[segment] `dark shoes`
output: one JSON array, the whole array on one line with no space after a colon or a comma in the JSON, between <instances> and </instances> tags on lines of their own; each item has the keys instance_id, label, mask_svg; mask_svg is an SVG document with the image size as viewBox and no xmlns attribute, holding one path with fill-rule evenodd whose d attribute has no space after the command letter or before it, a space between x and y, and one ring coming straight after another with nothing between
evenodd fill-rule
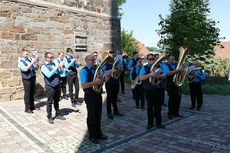
<instances>
[{"instance_id":1,"label":"dark shoes","mask_svg":"<svg viewBox=\"0 0 230 153\"><path fill-rule=\"evenodd\" d=\"M197 107L197 111L200 111L200 109L201 108Z\"/></svg>"},{"instance_id":2,"label":"dark shoes","mask_svg":"<svg viewBox=\"0 0 230 153\"><path fill-rule=\"evenodd\" d=\"M25 110L26 113L32 114L34 112L31 110Z\"/></svg>"},{"instance_id":3,"label":"dark shoes","mask_svg":"<svg viewBox=\"0 0 230 153\"><path fill-rule=\"evenodd\" d=\"M124 115L122 114L118 111L113 113L115 114L113 115L122 116Z\"/></svg>"},{"instance_id":4,"label":"dark shoes","mask_svg":"<svg viewBox=\"0 0 230 153\"><path fill-rule=\"evenodd\" d=\"M52 118L48 118L48 123L53 124L54 122Z\"/></svg>"},{"instance_id":5,"label":"dark shoes","mask_svg":"<svg viewBox=\"0 0 230 153\"><path fill-rule=\"evenodd\" d=\"M76 107L76 106L74 102L72 102L72 107Z\"/></svg>"},{"instance_id":6,"label":"dark shoes","mask_svg":"<svg viewBox=\"0 0 230 153\"><path fill-rule=\"evenodd\" d=\"M66 118L61 115L57 115L55 118L55 119L66 120Z\"/></svg>"},{"instance_id":7,"label":"dark shoes","mask_svg":"<svg viewBox=\"0 0 230 153\"><path fill-rule=\"evenodd\" d=\"M89 138L89 140L90 142L95 144L99 144L99 140L95 138Z\"/></svg>"},{"instance_id":8,"label":"dark shoes","mask_svg":"<svg viewBox=\"0 0 230 153\"><path fill-rule=\"evenodd\" d=\"M155 126L157 127L155 128L160 129L165 129L165 126L161 124L159 124Z\"/></svg>"},{"instance_id":9,"label":"dark shoes","mask_svg":"<svg viewBox=\"0 0 230 153\"><path fill-rule=\"evenodd\" d=\"M63 99L68 100L68 97L64 96Z\"/></svg>"},{"instance_id":10,"label":"dark shoes","mask_svg":"<svg viewBox=\"0 0 230 153\"><path fill-rule=\"evenodd\" d=\"M107 136L102 134L101 137L100 135L98 139L103 140L107 140L109 138Z\"/></svg>"},{"instance_id":11,"label":"dark shoes","mask_svg":"<svg viewBox=\"0 0 230 153\"><path fill-rule=\"evenodd\" d=\"M114 120L113 119L113 118L112 114L109 114L107 115L108 119Z\"/></svg>"},{"instance_id":12,"label":"dark shoes","mask_svg":"<svg viewBox=\"0 0 230 153\"><path fill-rule=\"evenodd\" d=\"M189 106L189 110L194 110L195 108L191 106L190 108Z\"/></svg>"},{"instance_id":13,"label":"dark shoes","mask_svg":"<svg viewBox=\"0 0 230 153\"><path fill-rule=\"evenodd\" d=\"M176 115L172 115L175 117L185 117L182 115L178 114Z\"/></svg>"},{"instance_id":14,"label":"dark shoes","mask_svg":"<svg viewBox=\"0 0 230 153\"><path fill-rule=\"evenodd\" d=\"M151 130L153 127L154 126L148 125L146 128L146 130Z\"/></svg>"}]
</instances>

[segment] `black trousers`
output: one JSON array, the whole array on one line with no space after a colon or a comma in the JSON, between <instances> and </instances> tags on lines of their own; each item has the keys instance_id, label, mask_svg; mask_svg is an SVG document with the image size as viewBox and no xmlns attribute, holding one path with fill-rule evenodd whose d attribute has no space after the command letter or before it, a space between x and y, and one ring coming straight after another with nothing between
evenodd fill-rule
<instances>
[{"instance_id":1,"label":"black trousers","mask_svg":"<svg viewBox=\"0 0 230 153\"><path fill-rule=\"evenodd\" d=\"M200 108L202 106L203 102L203 95L201 82L193 83L195 82L189 84L189 85L191 97L192 107L195 108L197 102L197 108Z\"/></svg>"},{"instance_id":2,"label":"black trousers","mask_svg":"<svg viewBox=\"0 0 230 153\"><path fill-rule=\"evenodd\" d=\"M33 77L27 80L28 79L22 79L23 84L24 88L24 97L25 111L32 110L36 109L35 108L34 103L34 99L35 87L36 77Z\"/></svg>"},{"instance_id":3,"label":"black trousers","mask_svg":"<svg viewBox=\"0 0 230 153\"><path fill-rule=\"evenodd\" d=\"M119 91L119 82L115 83L111 83L107 82L105 85L106 90L107 94L107 114L111 114L112 112L111 107L111 103L113 106L113 111L116 112L118 111L117 102L118 95Z\"/></svg>"},{"instance_id":4,"label":"black trousers","mask_svg":"<svg viewBox=\"0 0 230 153\"><path fill-rule=\"evenodd\" d=\"M61 90L63 93L63 97L66 97L66 87L67 77L60 77L60 87L59 85L60 89L60 96L61 94Z\"/></svg>"},{"instance_id":5,"label":"black trousers","mask_svg":"<svg viewBox=\"0 0 230 153\"><path fill-rule=\"evenodd\" d=\"M166 88L169 97L168 104L168 115L173 115L171 116L179 115L179 111L181 100L181 87L177 87L174 85L169 86L171 87L167 87L167 90Z\"/></svg>"},{"instance_id":6,"label":"black trousers","mask_svg":"<svg viewBox=\"0 0 230 153\"><path fill-rule=\"evenodd\" d=\"M119 78L121 86L121 91L124 92L125 90L124 79L124 75L125 75L124 71L122 71L120 77Z\"/></svg>"},{"instance_id":7,"label":"black trousers","mask_svg":"<svg viewBox=\"0 0 230 153\"><path fill-rule=\"evenodd\" d=\"M149 126L153 126L154 122L154 116L156 120L156 125L158 125L162 122L161 111L161 104L160 97L159 98L160 91L158 89L150 90L146 90L145 88L145 95L147 102L147 108L148 124Z\"/></svg>"},{"instance_id":8,"label":"black trousers","mask_svg":"<svg viewBox=\"0 0 230 153\"><path fill-rule=\"evenodd\" d=\"M135 98L136 102L136 106L139 107L139 101L141 101L141 107L144 107L145 102L144 97L144 91L143 84L139 84L141 85L137 85L134 90Z\"/></svg>"},{"instance_id":9,"label":"black trousers","mask_svg":"<svg viewBox=\"0 0 230 153\"><path fill-rule=\"evenodd\" d=\"M102 105L102 96L97 94L91 95L85 93L84 98L86 103L87 111L87 125L89 134L89 138L97 138L101 136L102 134L101 127L101 123Z\"/></svg>"},{"instance_id":10,"label":"black trousers","mask_svg":"<svg viewBox=\"0 0 230 153\"><path fill-rule=\"evenodd\" d=\"M67 78L69 89L69 93L72 103L74 99L78 99L79 91L79 85L78 76L76 75L68 75ZM73 84L75 87L75 94L73 97Z\"/></svg>"},{"instance_id":11,"label":"black trousers","mask_svg":"<svg viewBox=\"0 0 230 153\"><path fill-rule=\"evenodd\" d=\"M161 100L159 101L161 101L161 105L165 104L164 103L165 97L165 88L161 88L157 89L160 90L160 95L159 95Z\"/></svg>"},{"instance_id":12,"label":"black trousers","mask_svg":"<svg viewBox=\"0 0 230 153\"><path fill-rule=\"evenodd\" d=\"M56 110L56 115L59 115L60 113L59 106L59 102L60 94L59 85L58 85L54 87L47 85L45 85L45 86L47 93L47 117L50 118L52 117L52 104L54 104L55 112Z\"/></svg>"}]
</instances>

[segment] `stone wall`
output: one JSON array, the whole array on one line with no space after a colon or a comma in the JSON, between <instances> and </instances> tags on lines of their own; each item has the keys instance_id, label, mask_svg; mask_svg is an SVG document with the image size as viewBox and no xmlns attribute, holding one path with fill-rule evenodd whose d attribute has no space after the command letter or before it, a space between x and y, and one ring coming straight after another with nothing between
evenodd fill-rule
<instances>
[{"instance_id":1,"label":"stone wall","mask_svg":"<svg viewBox=\"0 0 230 153\"><path fill-rule=\"evenodd\" d=\"M0 101L5 101L19 99L23 98L23 88L21 80L21 74L17 66L17 59L21 54L21 50L23 47L27 47L32 51L36 49L39 51L40 61L40 66L44 61L43 56L45 52L50 51L56 56L58 51L64 51L68 47L75 48L76 44L75 37L76 35L86 37L87 52L76 52L81 55L80 59L82 62L85 56L94 51L98 51L100 55L104 51L120 49L120 21L114 14L114 0L35 0L14 0L8 1L4 0L0 0L0 78ZM43 77L39 70L37 73L37 86L41 89L44 85Z\"/></svg>"}]
</instances>

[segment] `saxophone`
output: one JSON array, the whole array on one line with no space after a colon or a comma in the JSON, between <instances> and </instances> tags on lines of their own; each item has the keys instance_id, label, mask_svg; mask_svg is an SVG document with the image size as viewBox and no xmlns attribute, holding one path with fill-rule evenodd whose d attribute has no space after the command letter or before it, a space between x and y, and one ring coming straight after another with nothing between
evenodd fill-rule
<instances>
[{"instance_id":1,"label":"saxophone","mask_svg":"<svg viewBox=\"0 0 230 153\"><path fill-rule=\"evenodd\" d=\"M157 60L152 66L150 70L150 72L153 72L156 71L159 67L160 69L159 64L165 59L165 55L162 55L162 56L157 59ZM155 79L157 78L150 77L149 80L150 84L154 86L156 86L160 84L161 80L162 79Z\"/></svg>"},{"instance_id":2,"label":"saxophone","mask_svg":"<svg viewBox=\"0 0 230 153\"><path fill-rule=\"evenodd\" d=\"M174 84L178 87L182 86L182 85L184 82L186 77L186 73L188 68L188 63L184 63L185 60L188 54L188 50L183 48L184 47L180 47L179 52L180 50L180 53L176 69L177 70L181 68L183 68L183 72L179 72L174 75L173 80Z\"/></svg>"},{"instance_id":3,"label":"saxophone","mask_svg":"<svg viewBox=\"0 0 230 153\"><path fill-rule=\"evenodd\" d=\"M142 82L143 81L139 80L139 73L138 76L135 78L134 83L131 84L131 89L134 89L136 86L141 84Z\"/></svg>"},{"instance_id":4,"label":"saxophone","mask_svg":"<svg viewBox=\"0 0 230 153\"><path fill-rule=\"evenodd\" d=\"M109 53L105 53L107 52L103 53L103 58L100 64L97 68L94 75L94 79L92 80L96 80L98 78L104 80L104 71L102 70L103 66L107 63L113 63L114 61L113 55L112 55ZM102 88L102 85L95 85L94 84L93 89L96 93L100 93Z\"/></svg>"}]
</instances>

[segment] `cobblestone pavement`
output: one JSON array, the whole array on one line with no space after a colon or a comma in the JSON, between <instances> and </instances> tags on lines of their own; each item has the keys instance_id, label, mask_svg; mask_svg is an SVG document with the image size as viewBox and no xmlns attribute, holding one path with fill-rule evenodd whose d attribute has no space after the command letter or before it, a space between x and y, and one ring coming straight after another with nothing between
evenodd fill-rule
<instances>
[{"instance_id":1,"label":"cobblestone pavement","mask_svg":"<svg viewBox=\"0 0 230 153\"><path fill-rule=\"evenodd\" d=\"M34 111L34 114L28 114L24 112L24 105L23 100L6 102L0 102L0 153L11 153L15 152L19 153L28 152L32 153L39 152L56 152L60 153L75 152L107 152L146 153L150 152L163 153L168 152L172 153L177 152L188 152L195 153L202 152L206 153L210 152L215 153L217 152L230 153L230 96L226 96L204 95L204 105L200 111L186 109L190 106L190 99L189 95L182 95L181 114L185 116L169 121L167 118L167 107L162 107L163 124L166 125L166 130L161 130L154 128L150 131L145 131L147 120L146 107L144 110L135 108L135 103L131 96L131 92L127 89L126 94L120 94L119 99L123 102L119 103L120 111L125 115L121 117L114 116L114 120L109 120L106 115L105 104L103 104L102 125L102 132L110 138L97 145L92 144L88 140L86 121L87 110L84 103L76 108L71 107L70 100L62 100L60 103L61 110L67 119L65 121L55 120L53 125L49 124L46 117L46 98L42 98L36 101L36 107L41 109ZM83 92L80 90L80 97L83 97ZM103 94L104 100L107 94ZM166 99L167 102L167 94Z\"/></svg>"}]
</instances>

